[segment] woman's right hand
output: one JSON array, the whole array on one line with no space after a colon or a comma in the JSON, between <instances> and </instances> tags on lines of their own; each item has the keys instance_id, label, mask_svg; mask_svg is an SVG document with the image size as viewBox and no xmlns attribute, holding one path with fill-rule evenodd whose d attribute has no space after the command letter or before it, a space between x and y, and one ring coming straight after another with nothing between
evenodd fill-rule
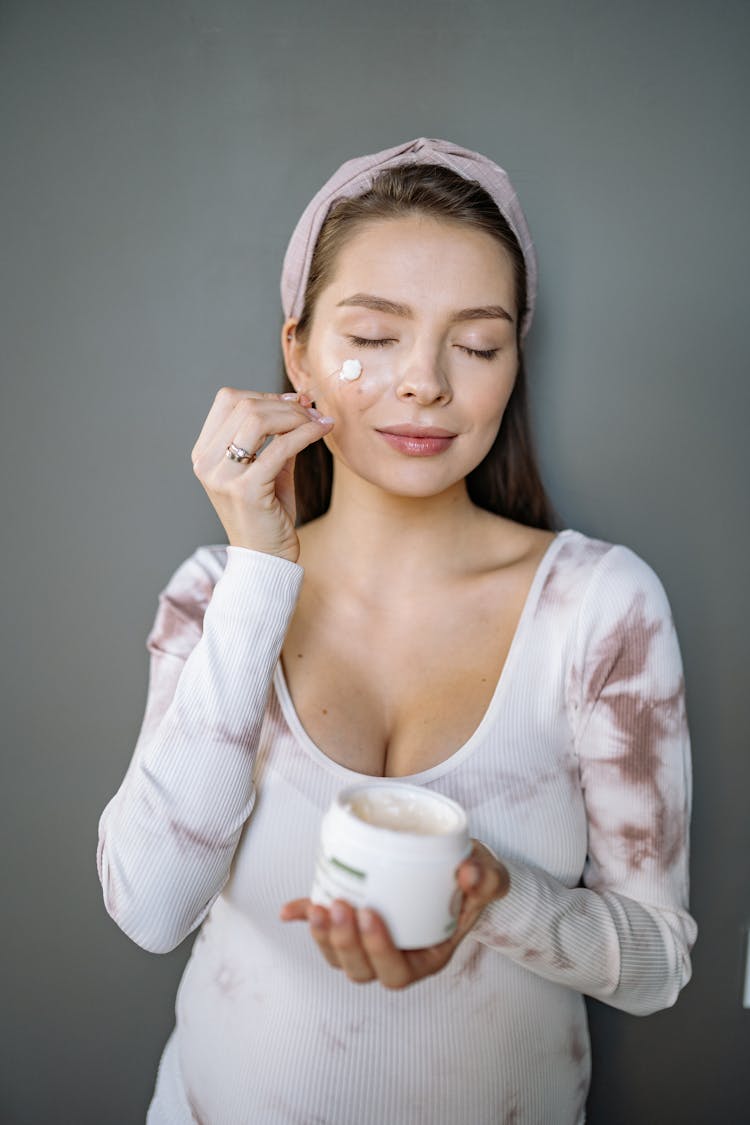
<instances>
[{"instance_id":1,"label":"woman's right hand","mask_svg":"<svg viewBox=\"0 0 750 1125\"><path fill-rule=\"evenodd\" d=\"M296 456L301 450L331 431L334 421L313 410L308 399L298 394L283 395L258 393L223 387L218 392L191 454L194 471L207 493L232 545L264 552L297 562L300 549L295 527L296 507L294 488L294 465ZM226 451L230 442L253 453L260 449L268 438L272 438L250 465L227 459Z\"/></svg>"}]
</instances>

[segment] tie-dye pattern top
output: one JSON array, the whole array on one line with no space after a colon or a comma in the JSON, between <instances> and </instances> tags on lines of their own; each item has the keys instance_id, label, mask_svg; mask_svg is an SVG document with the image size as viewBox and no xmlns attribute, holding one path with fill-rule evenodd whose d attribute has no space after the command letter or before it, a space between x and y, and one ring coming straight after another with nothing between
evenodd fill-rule
<instances>
[{"instance_id":1,"label":"tie-dye pattern top","mask_svg":"<svg viewBox=\"0 0 750 1125\"><path fill-rule=\"evenodd\" d=\"M147 644L151 655L150 686L142 730L125 779L101 817L98 863L106 907L119 926L147 951L167 952L200 926L176 999L176 1026L163 1055L149 1123L308 1125L457 1125L573 1125L583 1121L591 1065L583 993L639 1015L671 1005L690 976L689 954L697 928L687 911L690 769L681 659L667 598L655 573L632 552L567 530L555 536L538 568L493 698L473 736L449 759L408 779L459 800L469 812L471 831L507 863L511 881L509 894L489 907L443 971L401 992L354 984L324 963L304 926L286 926L278 920L280 904L309 891L321 817L337 790L363 776L333 762L310 740L294 709L279 657L304 574L299 565L240 547L201 547L178 569L162 593Z\"/></svg>"}]
</instances>

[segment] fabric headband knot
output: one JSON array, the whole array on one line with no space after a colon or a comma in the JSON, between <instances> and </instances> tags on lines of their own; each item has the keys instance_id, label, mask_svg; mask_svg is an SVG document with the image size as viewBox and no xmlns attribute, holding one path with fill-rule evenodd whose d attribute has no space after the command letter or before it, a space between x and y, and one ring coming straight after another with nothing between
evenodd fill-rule
<instances>
[{"instance_id":1,"label":"fabric headband knot","mask_svg":"<svg viewBox=\"0 0 750 1125\"><path fill-rule=\"evenodd\" d=\"M316 194L303 213L292 235L285 254L281 279L282 306L286 317L299 318L302 312L306 287L314 249L322 226L331 206L341 199L357 197L365 193L380 170L402 164L438 164L454 171L465 179L477 182L492 198L518 240L525 261L527 278L527 309L521 324L521 337L526 336L531 324L537 295L537 261L530 233L515 190L505 170L484 156L441 139L418 138L407 143L369 155L352 159L341 166Z\"/></svg>"}]
</instances>

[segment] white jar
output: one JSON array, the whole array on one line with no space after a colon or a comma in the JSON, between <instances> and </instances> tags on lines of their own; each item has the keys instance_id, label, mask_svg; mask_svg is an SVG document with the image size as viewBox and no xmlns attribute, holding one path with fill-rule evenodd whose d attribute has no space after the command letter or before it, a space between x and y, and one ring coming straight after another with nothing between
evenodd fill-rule
<instances>
[{"instance_id":1,"label":"white jar","mask_svg":"<svg viewBox=\"0 0 750 1125\"><path fill-rule=\"evenodd\" d=\"M466 814L459 804L444 796L410 784L385 781L351 787L340 792L323 818L318 858L311 898L313 902L327 907L336 899L343 899L356 908L370 907L384 919L396 947L407 949L427 947L447 939L455 929L462 899L455 877L457 867L472 851Z\"/></svg>"}]
</instances>

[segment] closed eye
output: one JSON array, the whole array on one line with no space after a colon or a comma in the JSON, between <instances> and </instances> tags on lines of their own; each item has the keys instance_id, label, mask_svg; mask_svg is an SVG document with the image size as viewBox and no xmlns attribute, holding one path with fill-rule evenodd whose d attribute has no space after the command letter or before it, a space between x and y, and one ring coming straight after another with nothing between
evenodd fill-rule
<instances>
[{"instance_id":1,"label":"closed eye","mask_svg":"<svg viewBox=\"0 0 750 1125\"><path fill-rule=\"evenodd\" d=\"M351 335L347 337L352 344L358 347L380 348L392 343L397 342L392 338L366 338ZM488 349L484 350L478 349L474 349L460 345L455 345L461 350L469 356L489 361L495 358L501 349L498 348Z\"/></svg>"},{"instance_id":2,"label":"closed eye","mask_svg":"<svg viewBox=\"0 0 750 1125\"><path fill-rule=\"evenodd\" d=\"M491 360L495 358L500 349L496 348L484 350L474 349L459 345L455 345L471 357L476 357L485 360Z\"/></svg>"},{"instance_id":3,"label":"closed eye","mask_svg":"<svg viewBox=\"0 0 750 1125\"><path fill-rule=\"evenodd\" d=\"M355 346L364 347L382 347L389 343L394 342L393 340L388 338L380 339L364 338L356 336L349 336L347 337Z\"/></svg>"}]
</instances>

